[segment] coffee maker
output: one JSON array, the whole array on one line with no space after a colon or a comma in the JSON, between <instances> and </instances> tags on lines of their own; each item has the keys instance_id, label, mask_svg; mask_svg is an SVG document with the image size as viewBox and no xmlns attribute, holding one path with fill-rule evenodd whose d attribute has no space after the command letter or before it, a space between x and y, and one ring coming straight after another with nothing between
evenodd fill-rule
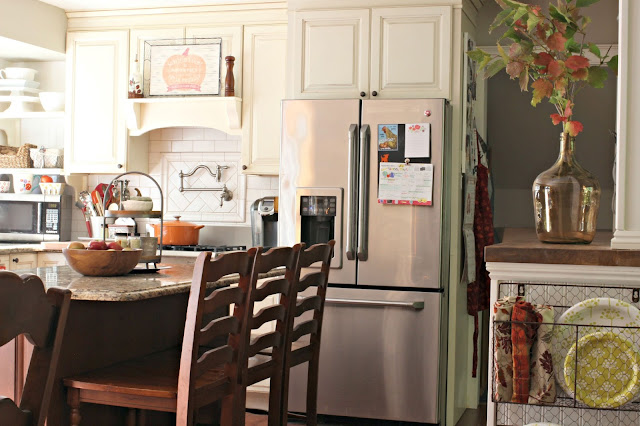
<instances>
[{"instance_id":1,"label":"coffee maker","mask_svg":"<svg viewBox=\"0 0 640 426\"><path fill-rule=\"evenodd\" d=\"M265 249L277 246L278 198L279 197L265 197L256 200L252 205L250 211L251 216L252 238L252 245L264 247Z\"/></svg>"}]
</instances>

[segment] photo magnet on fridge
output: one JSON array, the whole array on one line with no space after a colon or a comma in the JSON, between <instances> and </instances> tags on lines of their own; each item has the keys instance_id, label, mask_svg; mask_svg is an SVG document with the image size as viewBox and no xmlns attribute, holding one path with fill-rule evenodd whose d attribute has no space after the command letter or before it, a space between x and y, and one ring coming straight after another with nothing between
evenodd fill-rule
<instances>
[{"instance_id":1,"label":"photo magnet on fridge","mask_svg":"<svg viewBox=\"0 0 640 426\"><path fill-rule=\"evenodd\" d=\"M399 133L398 128L398 124L383 124L378 126L378 151L397 151L399 143L398 137Z\"/></svg>"}]
</instances>

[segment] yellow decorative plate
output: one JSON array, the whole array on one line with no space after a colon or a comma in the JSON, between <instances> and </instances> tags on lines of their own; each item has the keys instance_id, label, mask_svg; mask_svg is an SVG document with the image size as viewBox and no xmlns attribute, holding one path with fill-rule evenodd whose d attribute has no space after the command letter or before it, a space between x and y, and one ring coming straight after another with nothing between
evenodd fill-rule
<instances>
[{"instance_id":1,"label":"yellow decorative plate","mask_svg":"<svg viewBox=\"0 0 640 426\"><path fill-rule=\"evenodd\" d=\"M612 332L597 332L585 336L578 340L576 350L576 343L570 348L564 363L564 377L567 387L572 390L576 389L575 399L593 408L613 408L618 407L634 399L640 390L640 355L629 341ZM576 352L577 354L577 384L576 381Z\"/></svg>"}]
</instances>

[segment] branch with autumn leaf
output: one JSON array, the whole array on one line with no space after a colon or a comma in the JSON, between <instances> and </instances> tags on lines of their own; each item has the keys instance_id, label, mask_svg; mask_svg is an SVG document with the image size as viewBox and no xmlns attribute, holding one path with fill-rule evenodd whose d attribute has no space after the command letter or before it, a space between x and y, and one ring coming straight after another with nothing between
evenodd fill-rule
<instances>
[{"instance_id":1,"label":"branch with autumn leaf","mask_svg":"<svg viewBox=\"0 0 640 426\"><path fill-rule=\"evenodd\" d=\"M603 54L595 43L586 42L586 29L591 21L589 17L581 15L580 8L596 3L600 0L557 0L557 6L550 4L547 16L543 12L540 6L527 4L511 0L495 0L503 8L490 27L490 32L500 27L507 28L497 43L499 55L493 55L479 49L468 52L469 57L478 63L480 71L486 68L485 78L492 77L505 68L511 79L518 79L522 91L528 91L529 85L533 90L531 103L534 107L547 97L558 111L550 116L554 126L563 123L564 132L574 137L584 129L582 123L573 119L574 100L577 93L587 86L603 88L608 75L606 66L617 73L618 56L609 56L610 48ZM599 59L599 64L593 66L584 55L587 50ZM507 52L500 42L506 39L512 41Z\"/></svg>"}]
</instances>

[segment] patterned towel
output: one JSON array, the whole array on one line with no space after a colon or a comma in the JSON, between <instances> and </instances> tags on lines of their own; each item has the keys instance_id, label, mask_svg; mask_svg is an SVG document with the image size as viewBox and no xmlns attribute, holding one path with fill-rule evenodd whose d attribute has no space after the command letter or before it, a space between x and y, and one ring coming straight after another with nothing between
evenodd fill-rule
<instances>
[{"instance_id":1,"label":"patterned towel","mask_svg":"<svg viewBox=\"0 0 640 426\"><path fill-rule=\"evenodd\" d=\"M495 383L494 402L507 402L511 401L513 389L512 385L513 379L512 345L511 334L511 319L513 307L516 302L522 300L522 297L503 297L494 304L494 342L494 379ZM506 322L497 322L499 321L508 321Z\"/></svg>"},{"instance_id":2,"label":"patterned towel","mask_svg":"<svg viewBox=\"0 0 640 426\"><path fill-rule=\"evenodd\" d=\"M552 307L541 305L536 305L534 309L542 318L542 322L538 329L536 338L533 344L531 356L531 380L528 404L554 403L556 398L556 385L554 375L550 341L551 343L554 319L554 312Z\"/></svg>"},{"instance_id":3,"label":"patterned towel","mask_svg":"<svg viewBox=\"0 0 640 426\"><path fill-rule=\"evenodd\" d=\"M517 403L527 403L529 399L530 373L530 352L539 324L524 324L527 323L539 323L542 319L541 315L535 311L531 303L523 301L517 301L513 308L512 317L512 328L511 332L513 356L513 393L511 401Z\"/></svg>"}]
</instances>

